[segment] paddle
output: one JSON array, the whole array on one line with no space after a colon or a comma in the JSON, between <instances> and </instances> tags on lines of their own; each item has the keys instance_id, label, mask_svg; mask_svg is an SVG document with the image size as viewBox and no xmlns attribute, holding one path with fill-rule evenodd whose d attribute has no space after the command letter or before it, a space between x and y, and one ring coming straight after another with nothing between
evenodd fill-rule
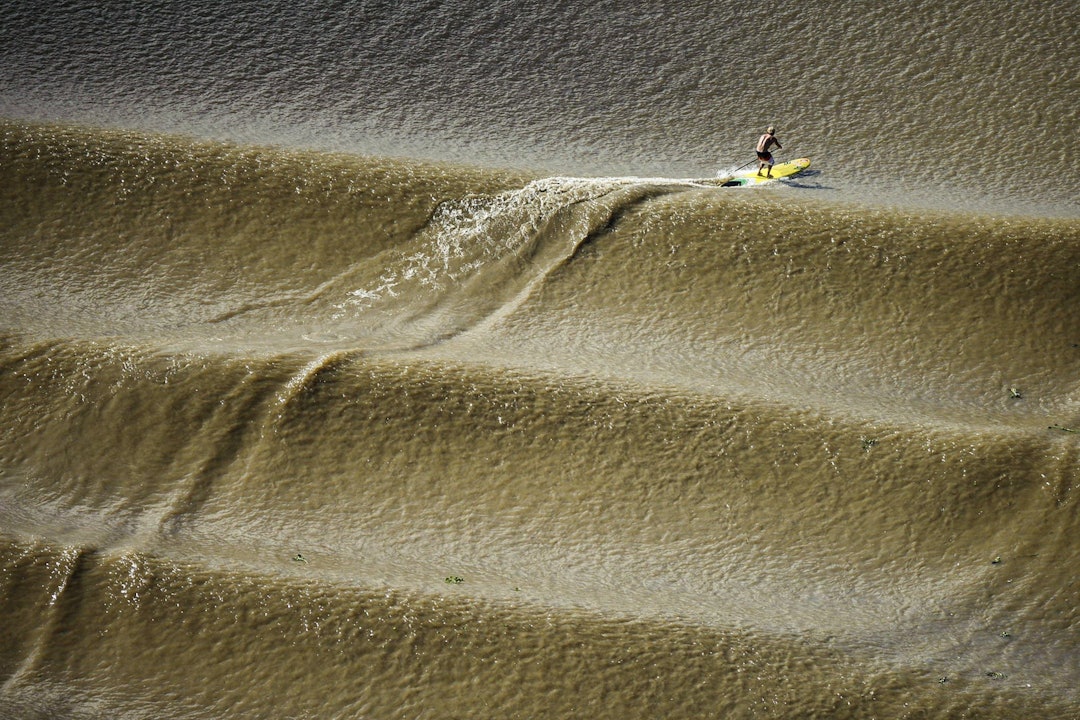
<instances>
[{"instance_id":1,"label":"paddle","mask_svg":"<svg viewBox=\"0 0 1080 720\"><path fill-rule=\"evenodd\" d=\"M735 169L732 173L736 173L748 167L759 160L755 157L756 158Z\"/></svg>"},{"instance_id":2,"label":"paddle","mask_svg":"<svg viewBox=\"0 0 1080 720\"><path fill-rule=\"evenodd\" d=\"M731 174L737 173L742 170L752 165L759 160L755 157L756 158L735 169Z\"/></svg>"}]
</instances>

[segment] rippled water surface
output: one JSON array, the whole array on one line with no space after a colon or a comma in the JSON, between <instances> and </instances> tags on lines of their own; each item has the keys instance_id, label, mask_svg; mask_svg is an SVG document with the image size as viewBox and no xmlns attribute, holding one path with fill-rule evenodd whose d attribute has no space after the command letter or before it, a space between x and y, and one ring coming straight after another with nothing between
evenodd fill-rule
<instances>
[{"instance_id":1,"label":"rippled water surface","mask_svg":"<svg viewBox=\"0 0 1080 720\"><path fill-rule=\"evenodd\" d=\"M810 4L426 3L213 4L7 3L0 45L0 547L0 715L13 718L1068 717L1080 713L1077 486L1080 482L1080 181L1067 144L1077 129L1077 11L1070 3L978 1L868 7L847 1ZM759 188L722 188L717 181L750 161L758 133L776 124L783 158L812 157L809 173Z\"/></svg>"}]
</instances>

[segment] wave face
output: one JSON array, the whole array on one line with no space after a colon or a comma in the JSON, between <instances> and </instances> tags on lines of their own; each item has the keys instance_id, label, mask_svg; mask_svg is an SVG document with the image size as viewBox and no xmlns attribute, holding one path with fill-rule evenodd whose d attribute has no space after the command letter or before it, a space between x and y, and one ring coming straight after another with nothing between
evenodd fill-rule
<instances>
[{"instance_id":1,"label":"wave face","mask_svg":"<svg viewBox=\"0 0 1080 720\"><path fill-rule=\"evenodd\" d=\"M1068 717L1080 714L1078 550L1080 457L1080 239L1074 166L1022 180L1076 118L1066 103L1077 59L1062 43L1077 10L1031 3L916 4L872 10L849 3L664 7L368 4L330 6L116 7L67 2L33 12L16 2L0 32L0 115L0 336L0 716L13 718L816 717ZM778 187L721 189L707 179L736 167L764 121L813 150L815 173ZM932 171L959 148L980 154Z\"/></svg>"},{"instance_id":2,"label":"wave face","mask_svg":"<svg viewBox=\"0 0 1080 720\"><path fill-rule=\"evenodd\" d=\"M647 2L429 2L293 3L262 1L113 4L77 0L49 3L9 0L0 34L0 116L164 131L250 143L274 143L369 155L390 155L566 174L701 177L753 160L754 142L767 124L777 125L788 158L811 156L826 174L814 184L822 197L878 203L915 203L992 212L1077 215L1080 169L1067 159L1077 127L1075 82L1080 66L1069 32L1080 26L1080 10L1072 3L928 0L871 8L860 2L781 3Z\"/></svg>"}]
</instances>

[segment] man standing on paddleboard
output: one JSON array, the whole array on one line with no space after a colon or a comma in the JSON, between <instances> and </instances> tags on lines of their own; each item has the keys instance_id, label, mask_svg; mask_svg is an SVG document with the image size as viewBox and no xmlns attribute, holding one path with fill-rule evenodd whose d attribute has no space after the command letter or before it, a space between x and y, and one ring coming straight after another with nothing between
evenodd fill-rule
<instances>
[{"instance_id":1,"label":"man standing on paddleboard","mask_svg":"<svg viewBox=\"0 0 1080 720\"><path fill-rule=\"evenodd\" d=\"M772 126L769 126L765 134L760 137L756 146L756 152L759 164L757 175L760 176L763 168L767 166L767 172L766 177L771 177L771 171L774 163L774 159L769 151L770 147L775 144L778 149L782 149L782 146L774 134L776 129Z\"/></svg>"}]
</instances>

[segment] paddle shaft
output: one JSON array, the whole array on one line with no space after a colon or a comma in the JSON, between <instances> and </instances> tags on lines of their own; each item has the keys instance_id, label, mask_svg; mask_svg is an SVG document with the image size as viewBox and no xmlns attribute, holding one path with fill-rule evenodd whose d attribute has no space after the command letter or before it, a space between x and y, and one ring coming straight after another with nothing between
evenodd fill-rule
<instances>
[{"instance_id":1,"label":"paddle shaft","mask_svg":"<svg viewBox=\"0 0 1080 720\"><path fill-rule=\"evenodd\" d=\"M734 172L737 172L743 169L748 167L758 161L757 157L755 159L748 162L736 169Z\"/></svg>"}]
</instances>

